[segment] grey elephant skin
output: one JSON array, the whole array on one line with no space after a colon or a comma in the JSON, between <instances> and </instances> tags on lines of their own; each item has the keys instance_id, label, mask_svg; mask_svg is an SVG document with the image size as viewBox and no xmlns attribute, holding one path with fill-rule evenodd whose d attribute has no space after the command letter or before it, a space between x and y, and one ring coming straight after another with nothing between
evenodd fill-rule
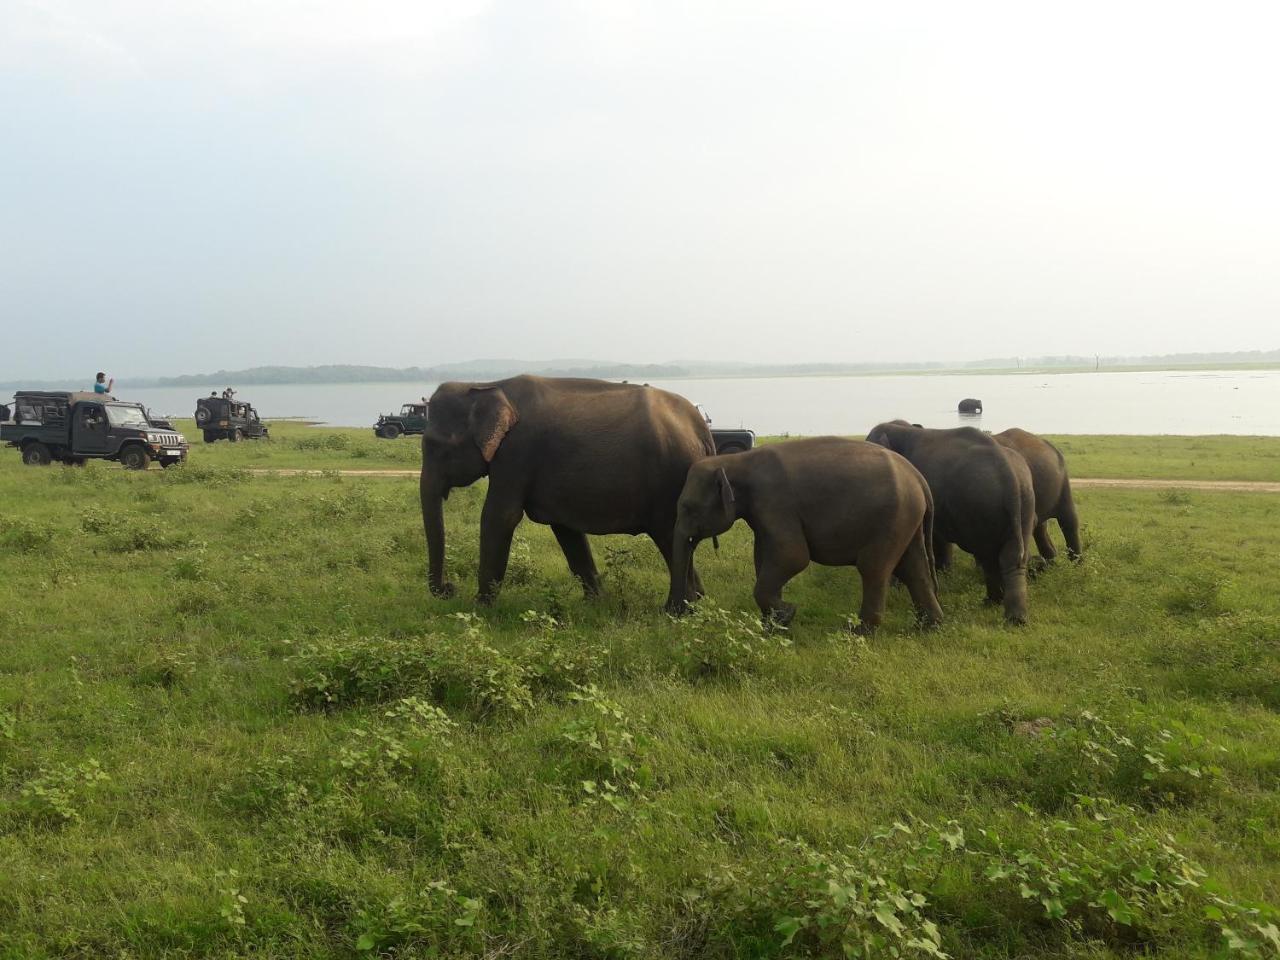
<instances>
[{"instance_id":1,"label":"grey elephant skin","mask_svg":"<svg viewBox=\"0 0 1280 960\"><path fill-rule=\"evenodd\" d=\"M587 538L588 534L647 534L653 539L670 568L677 500L690 465L715 451L707 425L692 403L676 395L650 387L584 379L525 376L484 383L449 382L441 385L431 397L422 445L421 505L428 550L428 585L435 596L450 596L455 591L444 575L445 537L442 506L450 490L489 477L489 489L482 509L477 601L485 604L495 599L505 576L513 533L523 517L551 526L572 571L590 596L600 592L600 581ZM689 566L686 589L698 595L702 588L695 570Z\"/></svg>"},{"instance_id":2,"label":"grey elephant skin","mask_svg":"<svg viewBox=\"0 0 1280 960\"><path fill-rule=\"evenodd\" d=\"M824 436L773 444L745 452L702 459L691 467L679 500L671 593L678 611L684 608L683 571L689 568L698 542L728 530L738 518L745 520L754 533L755 597L765 621L786 625L794 618L795 606L782 600L783 586L812 562L827 565L856 565L862 581L859 631L870 633L881 623L888 588L894 574L907 585L920 619L934 625L942 620L931 548L934 518L933 500L923 477L907 460L881 447L857 440Z\"/></svg>"},{"instance_id":3,"label":"grey elephant skin","mask_svg":"<svg viewBox=\"0 0 1280 960\"><path fill-rule=\"evenodd\" d=\"M1040 556L1049 563L1055 559L1057 551L1048 533L1047 524L1050 519L1057 519L1066 543L1068 557L1076 562L1082 559L1078 517L1072 496L1067 467L1063 455L1053 444L1034 434L1019 428L1011 428L992 436L999 444L1019 453L1027 463L1031 473L1035 493L1036 521L1033 534Z\"/></svg>"},{"instance_id":4,"label":"grey elephant skin","mask_svg":"<svg viewBox=\"0 0 1280 960\"><path fill-rule=\"evenodd\" d=\"M915 427L904 421L882 423L871 430L867 439L900 453L923 474L932 492L936 509L934 552L939 569L949 565L951 543L974 555L985 575L988 602L1003 604L1006 620L1018 624L1027 622L1027 557L1035 523L1035 499L1031 473L1024 458L975 428L967 427L942 430Z\"/></svg>"}]
</instances>

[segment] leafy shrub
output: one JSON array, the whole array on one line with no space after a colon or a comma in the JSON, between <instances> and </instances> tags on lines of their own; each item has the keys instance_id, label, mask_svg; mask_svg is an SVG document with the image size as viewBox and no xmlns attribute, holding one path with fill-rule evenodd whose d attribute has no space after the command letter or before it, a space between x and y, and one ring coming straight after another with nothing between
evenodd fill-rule
<instances>
[{"instance_id":1,"label":"leafy shrub","mask_svg":"<svg viewBox=\"0 0 1280 960\"><path fill-rule=\"evenodd\" d=\"M595 645L571 634L565 634L561 622L549 614L527 609L521 615L521 621L536 631L519 652L519 660L531 685L540 692L555 695L562 695L589 683L598 676L602 665L601 656Z\"/></svg>"},{"instance_id":2,"label":"leafy shrub","mask_svg":"<svg viewBox=\"0 0 1280 960\"><path fill-rule=\"evenodd\" d=\"M771 855L740 869L724 867L714 871L692 905L696 911L711 907L706 937L714 943L733 942L739 955L763 956L789 952L805 956L841 956L851 958L943 957L940 930L926 911L930 901L914 887L901 850L882 843L890 835L881 833L866 847L820 851L799 840L781 841Z\"/></svg>"},{"instance_id":3,"label":"leafy shrub","mask_svg":"<svg viewBox=\"0 0 1280 960\"><path fill-rule=\"evenodd\" d=\"M730 612L704 600L683 618L674 621L676 634L673 653L684 676L698 679L742 673L758 672L774 654L790 646L791 642L783 631L765 631L757 616L742 612Z\"/></svg>"},{"instance_id":4,"label":"leafy shrub","mask_svg":"<svg viewBox=\"0 0 1280 960\"><path fill-rule=\"evenodd\" d=\"M82 820L81 808L100 784L111 779L95 758L76 764L64 763L51 767L41 767L35 776L26 781L19 790L26 815L33 821L63 824Z\"/></svg>"},{"instance_id":5,"label":"leafy shrub","mask_svg":"<svg viewBox=\"0 0 1280 960\"><path fill-rule=\"evenodd\" d=\"M162 473L162 482L173 485L194 484L217 487L224 487L247 482L251 477L250 471L241 468L212 466L189 462L177 464Z\"/></svg>"},{"instance_id":6,"label":"leafy shrub","mask_svg":"<svg viewBox=\"0 0 1280 960\"><path fill-rule=\"evenodd\" d=\"M1086 710L1076 715L1050 721L1018 722L1006 713L1000 722L1014 730L1021 745L1013 746L1003 739L995 746L1003 758L1020 759L1032 797L1043 810L1059 810L1076 794L1105 795L1150 806L1165 803L1186 803L1214 792L1222 783L1223 771L1215 760L1223 751L1198 735L1179 732L1137 717L1121 725Z\"/></svg>"},{"instance_id":7,"label":"leafy shrub","mask_svg":"<svg viewBox=\"0 0 1280 960\"><path fill-rule=\"evenodd\" d=\"M108 549L119 552L145 551L169 549L190 544L190 539L187 535L169 528L156 519L127 515L91 506L81 513L81 526L84 531L104 537Z\"/></svg>"},{"instance_id":8,"label":"leafy shrub","mask_svg":"<svg viewBox=\"0 0 1280 960\"><path fill-rule=\"evenodd\" d=\"M198 666L194 658L188 652L163 649L150 651L134 672L134 682L140 685L153 686L169 689L186 687L197 674Z\"/></svg>"},{"instance_id":9,"label":"leafy shrub","mask_svg":"<svg viewBox=\"0 0 1280 960\"><path fill-rule=\"evenodd\" d=\"M312 451L345 451L351 446L352 438L343 434L314 431L293 438L289 441L297 450Z\"/></svg>"},{"instance_id":10,"label":"leafy shrub","mask_svg":"<svg viewBox=\"0 0 1280 960\"><path fill-rule=\"evenodd\" d=\"M357 520L366 521L373 518L377 509L383 503L378 498L371 496L365 487L355 487L332 496L320 496L311 502L312 511L317 517L327 520Z\"/></svg>"},{"instance_id":11,"label":"leafy shrub","mask_svg":"<svg viewBox=\"0 0 1280 960\"><path fill-rule=\"evenodd\" d=\"M1271 907L1241 905L1206 890L1203 869L1179 850L1173 837L1148 829L1131 807L1081 796L1070 819L1046 819L1025 808L1011 827L1019 839L1007 839L988 826L949 822L940 827L919 821L876 832L860 846L823 851L799 841L782 841L777 852L741 867L724 866L712 871L706 883L688 898L687 909L701 918L703 938L712 944L731 943L739 955L763 956L789 952L812 956L839 955L862 958L943 956L943 941L985 937L995 930L1006 950L1012 937L1043 945L1046 936L1065 942L1098 941L1119 946L1141 941L1156 948L1182 942L1189 936L1218 939L1228 953L1246 957L1280 956L1280 933ZM962 926L976 911L981 916L978 927Z\"/></svg>"},{"instance_id":12,"label":"leafy shrub","mask_svg":"<svg viewBox=\"0 0 1280 960\"><path fill-rule=\"evenodd\" d=\"M410 638L344 637L306 646L292 658L295 667L294 698L307 705L332 707L423 694L440 703L468 709L480 715L520 715L532 706L532 697L524 668L468 631L460 636L433 634Z\"/></svg>"},{"instance_id":13,"label":"leafy shrub","mask_svg":"<svg viewBox=\"0 0 1280 960\"><path fill-rule=\"evenodd\" d=\"M630 720L620 706L592 684L571 692L567 698L582 707L578 715L560 730L560 739L573 747L578 763L581 786L589 802L602 802L616 809L624 808L628 798L640 795L643 783L649 779L648 770L640 765L636 739Z\"/></svg>"},{"instance_id":14,"label":"leafy shrub","mask_svg":"<svg viewBox=\"0 0 1280 960\"><path fill-rule=\"evenodd\" d=\"M443 881L431 881L416 893L380 901L359 908L354 921L355 949L361 953L384 953L394 948L421 946L436 956L452 956L473 951L477 956L483 943L483 902L479 899L463 894Z\"/></svg>"},{"instance_id":15,"label":"leafy shrub","mask_svg":"<svg viewBox=\"0 0 1280 960\"><path fill-rule=\"evenodd\" d=\"M237 777L233 777L219 792L219 800L228 807L265 816L281 811L296 811L311 802L315 794L302 774L302 762L294 753L286 751L261 758Z\"/></svg>"},{"instance_id":16,"label":"leafy shrub","mask_svg":"<svg viewBox=\"0 0 1280 960\"><path fill-rule=\"evenodd\" d=\"M56 529L51 523L18 517L8 517L0 516L0 547L12 549L18 552L28 553L41 550L51 544L56 536Z\"/></svg>"}]
</instances>

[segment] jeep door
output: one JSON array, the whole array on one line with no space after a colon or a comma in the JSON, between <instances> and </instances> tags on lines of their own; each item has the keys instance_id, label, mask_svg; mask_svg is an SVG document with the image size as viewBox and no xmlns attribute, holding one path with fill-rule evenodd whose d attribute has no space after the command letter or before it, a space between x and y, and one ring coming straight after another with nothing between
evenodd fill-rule
<instances>
[{"instance_id":1,"label":"jeep door","mask_svg":"<svg viewBox=\"0 0 1280 960\"><path fill-rule=\"evenodd\" d=\"M109 452L109 425L106 412L101 404L90 402L81 402L75 406L71 444L73 454L81 455L105 454Z\"/></svg>"}]
</instances>

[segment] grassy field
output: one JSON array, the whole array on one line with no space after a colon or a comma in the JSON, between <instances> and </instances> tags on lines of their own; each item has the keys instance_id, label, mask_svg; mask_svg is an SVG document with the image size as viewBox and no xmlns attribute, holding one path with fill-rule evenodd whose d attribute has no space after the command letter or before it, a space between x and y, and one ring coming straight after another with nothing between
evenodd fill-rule
<instances>
[{"instance_id":1,"label":"grassy field","mask_svg":"<svg viewBox=\"0 0 1280 960\"><path fill-rule=\"evenodd\" d=\"M1204 479L1280 481L1280 438L1219 436L1191 437L1161 436L1099 436L1071 435L1050 437L1067 455L1072 476L1110 478ZM209 465L252 468L369 469L414 469L420 465L419 439L403 437L393 441L376 439L370 429L313 427L298 423L281 422L271 425L273 440L268 444L252 441L241 443L194 444L193 462ZM180 421L176 424L189 437L199 437L192 421Z\"/></svg>"},{"instance_id":2,"label":"grassy field","mask_svg":"<svg viewBox=\"0 0 1280 960\"><path fill-rule=\"evenodd\" d=\"M841 629L858 602L854 571L811 567L788 591L800 610L790 633L762 634L750 610L750 532L741 525L697 557L711 598L679 624L659 614L665 571L648 541L617 536L594 541L609 596L583 601L546 527L521 526L505 593L478 616L471 606L483 485L454 492L446 505L451 573L463 597L434 601L424 591L424 550L413 479L250 475L240 467L412 467L417 444L292 426L270 444L198 446L188 467L132 475L113 464L27 469L7 450L0 463L0 957L582 957L933 956L996 958L1277 956L1274 904L1280 904L1280 507L1275 495L1081 489L1087 562L1053 567L1031 586L1031 626L1012 630L982 603L977 571L963 561L941 581L947 624L927 634L913 628L907 596L895 591L883 630L866 642ZM1064 437L1074 474L1277 479L1277 440Z\"/></svg>"}]
</instances>

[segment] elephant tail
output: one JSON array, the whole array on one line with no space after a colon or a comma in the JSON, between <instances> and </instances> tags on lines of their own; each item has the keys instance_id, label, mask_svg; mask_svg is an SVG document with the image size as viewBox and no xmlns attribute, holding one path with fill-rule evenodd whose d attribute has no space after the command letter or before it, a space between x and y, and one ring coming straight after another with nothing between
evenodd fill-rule
<instances>
[{"instance_id":1,"label":"elephant tail","mask_svg":"<svg viewBox=\"0 0 1280 960\"><path fill-rule=\"evenodd\" d=\"M921 484L925 499L925 510L922 525L924 544L930 573L936 594L940 588L937 575L934 545L934 533L935 509L931 489L921 476Z\"/></svg>"}]
</instances>

